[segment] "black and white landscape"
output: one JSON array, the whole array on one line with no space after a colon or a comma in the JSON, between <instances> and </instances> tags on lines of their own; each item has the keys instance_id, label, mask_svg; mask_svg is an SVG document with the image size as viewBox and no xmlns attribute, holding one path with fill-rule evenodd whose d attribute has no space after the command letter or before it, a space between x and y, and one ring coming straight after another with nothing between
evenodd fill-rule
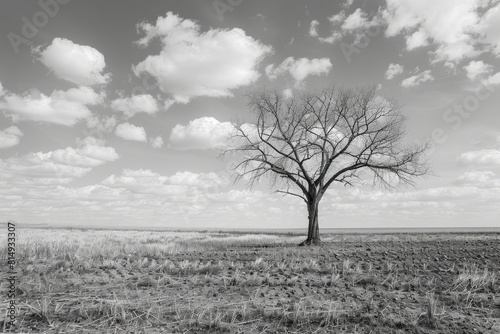
<instances>
[{"instance_id":1,"label":"black and white landscape","mask_svg":"<svg viewBox=\"0 0 500 334\"><path fill-rule=\"evenodd\" d=\"M499 0L432 1L388 0L302 1L264 0L154 1L41 0L0 2L0 209L2 281L0 332L266 333L500 333L499 269L500 213L500 6Z\"/></svg>"}]
</instances>

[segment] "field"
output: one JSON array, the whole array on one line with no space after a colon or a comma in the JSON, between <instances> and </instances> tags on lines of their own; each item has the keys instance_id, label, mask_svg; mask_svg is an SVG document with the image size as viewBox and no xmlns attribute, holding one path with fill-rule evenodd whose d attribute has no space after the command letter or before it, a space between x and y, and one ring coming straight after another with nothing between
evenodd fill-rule
<instances>
[{"instance_id":1,"label":"field","mask_svg":"<svg viewBox=\"0 0 500 334\"><path fill-rule=\"evenodd\" d=\"M6 293L2 294L0 332L54 333L345 333L500 333L500 234L409 234L325 235L321 247L296 247L303 237L287 235L173 232L25 229L17 228L16 256L18 261L17 301L18 309L17 326L9 329L5 323ZM2 267L2 291L6 289L6 238L0 239Z\"/></svg>"}]
</instances>

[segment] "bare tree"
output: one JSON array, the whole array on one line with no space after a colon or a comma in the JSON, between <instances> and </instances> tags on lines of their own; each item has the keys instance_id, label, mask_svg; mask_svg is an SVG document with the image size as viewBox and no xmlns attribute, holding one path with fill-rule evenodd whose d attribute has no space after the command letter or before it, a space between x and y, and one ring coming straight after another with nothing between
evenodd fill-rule
<instances>
[{"instance_id":1,"label":"bare tree","mask_svg":"<svg viewBox=\"0 0 500 334\"><path fill-rule=\"evenodd\" d=\"M223 152L222 156L233 153L242 155L242 160L235 168L236 181L244 177L252 187L264 177L269 177L276 192L299 197L306 203L308 212L308 232L307 239L299 245L314 245L320 243L318 215L319 204L326 191L334 182L347 186L354 186L364 170L375 184L392 187L400 184L413 184L413 178L426 175L429 170L427 163L423 159L428 145L410 146L403 145L402 140L405 133L405 119L397 102L377 96L375 87L362 87L354 89L331 87L325 89L317 94L310 94L295 98L284 98L280 93L265 91L249 95L249 107L257 115L255 124L243 123L235 123L235 132L230 141L235 145Z\"/></svg>"}]
</instances>

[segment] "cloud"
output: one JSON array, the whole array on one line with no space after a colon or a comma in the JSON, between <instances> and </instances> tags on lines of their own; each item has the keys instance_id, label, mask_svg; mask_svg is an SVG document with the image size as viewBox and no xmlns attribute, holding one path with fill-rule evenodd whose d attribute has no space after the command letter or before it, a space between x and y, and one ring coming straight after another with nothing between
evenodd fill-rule
<instances>
[{"instance_id":1,"label":"cloud","mask_svg":"<svg viewBox=\"0 0 500 334\"><path fill-rule=\"evenodd\" d=\"M231 90L251 84L259 78L257 67L263 58L272 52L272 48L247 35L242 29L211 29L205 32L201 32L200 26L194 21L182 18L169 11L164 17L159 17L154 25L145 22L139 23L138 28L146 35L137 42L140 46L147 46L156 38L161 39L162 49L159 54L149 56L144 60L133 67L135 74L139 75L147 73L156 79L162 91L171 95L176 102L187 103L191 98L200 96L221 97L232 96Z\"/></svg>"},{"instance_id":2,"label":"cloud","mask_svg":"<svg viewBox=\"0 0 500 334\"><path fill-rule=\"evenodd\" d=\"M16 126L11 126L1 131L0 132L0 149L3 148L9 148L18 145L20 141L20 137L24 135L23 134Z\"/></svg>"},{"instance_id":3,"label":"cloud","mask_svg":"<svg viewBox=\"0 0 500 334\"><path fill-rule=\"evenodd\" d=\"M270 80L274 80L278 76L287 72L294 78L296 86L300 86L301 82L311 75L320 75L327 74L330 72L332 65L329 58L314 59L302 58L296 60L292 57L288 57L279 65L276 68L274 64L267 65L266 69L266 73Z\"/></svg>"},{"instance_id":4,"label":"cloud","mask_svg":"<svg viewBox=\"0 0 500 334\"><path fill-rule=\"evenodd\" d=\"M225 192L210 194L211 199L217 202L240 203L248 204L261 202L269 195L267 195L260 191L250 190L238 190L232 189L231 191Z\"/></svg>"},{"instance_id":5,"label":"cloud","mask_svg":"<svg viewBox=\"0 0 500 334\"><path fill-rule=\"evenodd\" d=\"M87 119L87 127L93 131L97 131L99 133L108 133L112 132L115 128L117 123L115 116L97 115L93 115Z\"/></svg>"},{"instance_id":6,"label":"cloud","mask_svg":"<svg viewBox=\"0 0 500 334\"><path fill-rule=\"evenodd\" d=\"M169 139L168 147L179 150L202 149L212 149L226 147L230 135L234 129L233 125L229 122L220 122L216 119L212 117L203 117L190 121L186 126L178 124L172 130Z\"/></svg>"},{"instance_id":7,"label":"cloud","mask_svg":"<svg viewBox=\"0 0 500 334\"><path fill-rule=\"evenodd\" d=\"M111 102L111 107L115 110L122 111L127 118L129 118L133 116L137 113L143 112L149 114L155 114L158 110L157 100L148 94L143 94L141 95L135 95L130 97L120 98L116 99Z\"/></svg>"},{"instance_id":8,"label":"cloud","mask_svg":"<svg viewBox=\"0 0 500 334\"><path fill-rule=\"evenodd\" d=\"M317 33L317 26L320 24L312 21L309 34L314 37L317 37L320 42L325 43L332 44L338 41L348 35L355 35L356 41L359 41L363 34L367 30L380 25L381 24L379 15L376 13L372 15L370 20L369 15L359 8L357 8L354 12L349 15L347 15L345 10L342 10L336 14L332 15L328 19L332 27L332 30L329 37L320 37ZM344 9L348 9L353 3L348 0L343 6Z\"/></svg>"},{"instance_id":9,"label":"cloud","mask_svg":"<svg viewBox=\"0 0 500 334\"><path fill-rule=\"evenodd\" d=\"M64 149L57 149L52 151L31 153L19 156L14 156L6 159L0 160L0 176L12 178L18 182L24 182L28 185L40 181L44 184L68 183L73 179L81 177L88 173L93 168L118 159L119 157L114 148L104 146L104 142L93 137L87 137L77 142L77 147L68 147Z\"/></svg>"},{"instance_id":10,"label":"cloud","mask_svg":"<svg viewBox=\"0 0 500 334\"><path fill-rule=\"evenodd\" d=\"M343 3L342 7L344 8L348 8L353 5L354 0L347 0Z\"/></svg>"},{"instance_id":11,"label":"cloud","mask_svg":"<svg viewBox=\"0 0 500 334\"><path fill-rule=\"evenodd\" d=\"M491 73L492 69L493 69L491 65L487 64L486 64L482 61L470 61L468 65L464 66L464 70L465 69L467 73L467 77L471 80L475 80L479 77L481 77L485 74Z\"/></svg>"},{"instance_id":12,"label":"cloud","mask_svg":"<svg viewBox=\"0 0 500 334\"><path fill-rule=\"evenodd\" d=\"M160 136L158 136L154 138L150 138L150 142L152 147L158 149L162 147L164 143L163 138Z\"/></svg>"},{"instance_id":13,"label":"cloud","mask_svg":"<svg viewBox=\"0 0 500 334\"><path fill-rule=\"evenodd\" d=\"M424 47L428 45L428 37L425 31L421 28L408 37L407 36L406 43L406 49L409 51L413 50L420 47Z\"/></svg>"},{"instance_id":14,"label":"cloud","mask_svg":"<svg viewBox=\"0 0 500 334\"><path fill-rule=\"evenodd\" d=\"M86 105L95 105L103 102L103 94L98 94L90 88L84 86L77 88L72 88L66 91L54 90L50 97L36 90L20 95L8 93L4 96L3 101L0 101L0 107L14 122L23 121L34 121L72 126L81 120L91 117L91 112Z\"/></svg>"},{"instance_id":15,"label":"cloud","mask_svg":"<svg viewBox=\"0 0 500 334\"><path fill-rule=\"evenodd\" d=\"M480 189L474 186L449 186L447 187L440 187L424 189L414 191L396 192L376 191L358 188L342 190L330 190L326 193L333 195L336 202L350 203L357 204L359 209L365 208L365 203L372 203L381 206L397 206L387 204L391 203L399 203L405 206L412 206L412 203L420 204L421 203L427 203L437 207L450 204L454 207L461 205L465 200L474 205L474 200L494 200L498 195L498 191L492 191L484 189ZM422 211L414 211L413 214L420 215Z\"/></svg>"},{"instance_id":16,"label":"cloud","mask_svg":"<svg viewBox=\"0 0 500 334\"><path fill-rule=\"evenodd\" d=\"M416 48L432 44L435 49L431 52L432 58L430 59L432 63L443 62L448 66L453 67L464 59L471 59L484 52L491 50L498 55L500 51L500 15L499 4L492 6L487 1L481 2L474 0L464 0L459 2L452 0L435 1L429 0L418 1L406 0L386 0L387 7L382 11L382 15L387 24L385 33L387 37L402 35L406 40L407 50L412 50Z\"/></svg>"},{"instance_id":17,"label":"cloud","mask_svg":"<svg viewBox=\"0 0 500 334\"><path fill-rule=\"evenodd\" d=\"M492 47L492 51L496 56L500 56L500 3L498 3L487 10L478 26L478 31L485 35L485 42L489 43Z\"/></svg>"},{"instance_id":18,"label":"cloud","mask_svg":"<svg viewBox=\"0 0 500 334\"><path fill-rule=\"evenodd\" d=\"M288 88L286 89L284 89L282 93L286 100L287 99L292 98L293 96L293 94L292 89Z\"/></svg>"},{"instance_id":19,"label":"cloud","mask_svg":"<svg viewBox=\"0 0 500 334\"><path fill-rule=\"evenodd\" d=\"M483 187L500 187L500 180L495 178L495 173L491 171L469 171L471 172L466 172L461 175L456 179L454 183L460 185L471 185Z\"/></svg>"},{"instance_id":20,"label":"cloud","mask_svg":"<svg viewBox=\"0 0 500 334\"><path fill-rule=\"evenodd\" d=\"M185 171L183 172L178 172L168 178L166 181L167 184L189 186L199 188L213 188L222 186L227 185L228 181L226 178L223 178L217 174L213 172L205 173L194 173Z\"/></svg>"},{"instance_id":21,"label":"cloud","mask_svg":"<svg viewBox=\"0 0 500 334\"><path fill-rule=\"evenodd\" d=\"M497 73L487 78L485 83L488 84L492 85L496 85L500 84L500 72Z\"/></svg>"},{"instance_id":22,"label":"cloud","mask_svg":"<svg viewBox=\"0 0 500 334\"><path fill-rule=\"evenodd\" d=\"M217 174L212 172L208 173L194 173L186 171L182 172L178 172L171 176L164 176L149 170L136 170L124 169L121 175L112 175L103 180L102 184L109 187L118 188L124 188L139 193L165 195L185 195L189 193L193 196L200 195L196 193L196 189L218 189L227 184L228 180L222 178Z\"/></svg>"},{"instance_id":23,"label":"cloud","mask_svg":"<svg viewBox=\"0 0 500 334\"><path fill-rule=\"evenodd\" d=\"M79 85L100 85L107 84L110 80L110 74L103 73L106 64L104 56L97 50L91 46L81 45L75 43L67 39L61 38L55 38L49 46L42 51L38 50L39 60L48 68L53 72L56 77L73 83Z\"/></svg>"},{"instance_id":24,"label":"cloud","mask_svg":"<svg viewBox=\"0 0 500 334\"><path fill-rule=\"evenodd\" d=\"M310 22L309 35L313 37L317 37L318 36L317 27L319 25L319 21L315 20L314 20Z\"/></svg>"},{"instance_id":25,"label":"cloud","mask_svg":"<svg viewBox=\"0 0 500 334\"><path fill-rule=\"evenodd\" d=\"M427 70L422 72L405 79L401 82L402 87L407 88L414 87L419 85L424 82L429 81L433 81L434 77L432 75L430 70Z\"/></svg>"},{"instance_id":26,"label":"cloud","mask_svg":"<svg viewBox=\"0 0 500 334\"><path fill-rule=\"evenodd\" d=\"M494 149L482 149L482 150L466 152L461 154L458 159L459 162L465 165L474 166L500 166L500 150Z\"/></svg>"},{"instance_id":27,"label":"cloud","mask_svg":"<svg viewBox=\"0 0 500 334\"><path fill-rule=\"evenodd\" d=\"M404 68L402 65L391 63L385 73L385 76L387 80L390 80L399 74L403 73L404 69Z\"/></svg>"},{"instance_id":28,"label":"cloud","mask_svg":"<svg viewBox=\"0 0 500 334\"><path fill-rule=\"evenodd\" d=\"M0 81L0 96L1 98L4 94L4 89L2 84Z\"/></svg>"},{"instance_id":29,"label":"cloud","mask_svg":"<svg viewBox=\"0 0 500 334\"><path fill-rule=\"evenodd\" d=\"M136 126L127 122L118 125L115 130L115 135L123 139L128 140L134 141L147 142L147 136L144 128Z\"/></svg>"},{"instance_id":30,"label":"cloud","mask_svg":"<svg viewBox=\"0 0 500 334\"><path fill-rule=\"evenodd\" d=\"M340 11L340 12L329 17L328 18L329 22L334 26L338 25L343 22L346 16L345 12L344 10Z\"/></svg>"},{"instance_id":31,"label":"cloud","mask_svg":"<svg viewBox=\"0 0 500 334\"><path fill-rule=\"evenodd\" d=\"M186 193L187 191L186 187L180 186L174 186L165 184L168 178L159 174L155 173L150 170L142 170L144 169L136 170L124 169L121 175L117 176L113 174L102 181L103 185L114 188L124 188L133 192L146 194L165 195L177 195Z\"/></svg>"},{"instance_id":32,"label":"cloud","mask_svg":"<svg viewBox=\"0 0 500 334\"><path fill-rule=\"evenodd\" d=\"M368 20L368 15L359 8L358 8L344 20L341 26L344 31L348 31L350 32L354 31L365 30L378 25L377 19Z\"/></svg>"},{"instance_id":33,"label":"cloud","mask_svg":"<svg viewBox=\"0 0 500 334\"><path fill-rule=\"evenodd\" d=\"M318 37L318 40L321 42L329 44L333 44L338 41L342 38L342 34L334 31L335 32L332 32L331 36L325 38L321 37Z\"/></svg>"},{"instance_id":34,"label":"cloud","mask_svg":"<svg viewBox=\"0 0 500 334\"><path fill-rule=\"evenodd\" d=\"M37 155L44 160L50 160L57 163L73 166L86 167L95 167L103 164L106 162L116 161L119 157L114 148L103 146L104 142L93 137L87 137L82 140L78 141L79 147L75 148L69 147L65 149L54 150L47 153L38 153Z\"/></svg>"}]
</instances>

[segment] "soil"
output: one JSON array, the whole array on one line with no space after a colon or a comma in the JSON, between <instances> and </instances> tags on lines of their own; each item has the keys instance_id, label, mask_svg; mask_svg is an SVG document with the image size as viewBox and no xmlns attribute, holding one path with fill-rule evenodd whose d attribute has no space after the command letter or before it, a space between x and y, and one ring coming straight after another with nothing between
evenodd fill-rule
<instances>
[{"instance_id":1,"label":"soil","mask_svg":"<svg viewBox=\"0 0 500 334\"><path fill-rule=\"evenodd\" d=\"M37 263L21 266L21 288L18 293L21 304L18 326L13 331L66 333L73 332L217 333L479 333L500 333L500 234L425 235L374 235L337 237L332 241L323 241L320 246L301 247L291 244L274 245L267 247L234 247L216 251L173 254L166 257L136 257L128 255L117 258L115 264L86 268L72 264Z\"/></svg>"}]
</instances>

